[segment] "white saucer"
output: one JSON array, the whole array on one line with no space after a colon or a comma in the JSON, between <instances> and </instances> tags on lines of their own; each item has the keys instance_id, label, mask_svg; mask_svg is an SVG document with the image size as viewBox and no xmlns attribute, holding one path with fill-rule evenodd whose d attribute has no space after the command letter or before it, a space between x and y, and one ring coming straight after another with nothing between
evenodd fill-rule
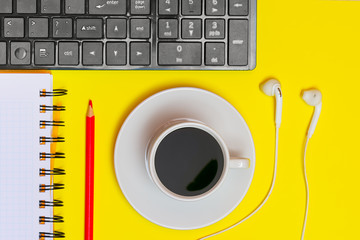
<instances>
[{"instance_id":1,"label":"white saucer","mask_svg":"<svg viewBox=\"0 0 360 240\"><path fill-rule=\"evenodd\" d=\"M219 96L205 90L194 88L174 88L157 93L144 101L133 110L124 123L118 135L115 147L114 162L117 179L124 195L137 212L150 221L161 226L174 229L194 229L204 227L214 223L228 215L241 201L247 192L253 177L255 165L255 150L253 140L246 122L233 106ZM228 146L231 156L250 158L250 169L230 169L221 187L215 192L206 198L196 201L188 202L172 199L159 190L149 177L145 164L145 152L149 140L157 129L169 121L177 118L188 118L201 121L218 132Z\"/></svg>"}]
</instances>

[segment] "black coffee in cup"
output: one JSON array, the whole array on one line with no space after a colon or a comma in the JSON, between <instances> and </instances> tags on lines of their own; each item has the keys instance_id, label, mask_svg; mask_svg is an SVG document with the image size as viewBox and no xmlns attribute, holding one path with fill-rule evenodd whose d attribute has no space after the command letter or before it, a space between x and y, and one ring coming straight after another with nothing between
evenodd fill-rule
<instances>
[{"instance_id":1,"label":"black coffee in cup","mask_svg":"<svg viewBox=\"0 0 360 240\"><path fill-rule=\"evenodd\" d=\"M224 157L222 149L217 141L212 135L205 131L194 127L185 127L176 130L170 133L162 139L156 151L155 158L155 167L156 173L161 182L167 189L176 194L184 196L196 196L205 193L214 187L221 177L224 169Z\"/></svg>"}]
</instances>

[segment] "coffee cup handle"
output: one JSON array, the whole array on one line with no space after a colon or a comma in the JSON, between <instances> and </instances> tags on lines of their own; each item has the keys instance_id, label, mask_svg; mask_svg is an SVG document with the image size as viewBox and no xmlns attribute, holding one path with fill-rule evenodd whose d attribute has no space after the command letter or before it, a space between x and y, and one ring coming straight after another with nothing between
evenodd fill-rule
<instances>
[{"instance_id":1,"label":"coffee cup handle","mask_svg":"<svg viewBox=\"0 0 360 240\"><path fill-rule=\"evenodd\" d=\"M231 158L229 162L229 167L232 168L249 168L250 166L250 159L244 158Z\"/></svg>"}]
</instances>

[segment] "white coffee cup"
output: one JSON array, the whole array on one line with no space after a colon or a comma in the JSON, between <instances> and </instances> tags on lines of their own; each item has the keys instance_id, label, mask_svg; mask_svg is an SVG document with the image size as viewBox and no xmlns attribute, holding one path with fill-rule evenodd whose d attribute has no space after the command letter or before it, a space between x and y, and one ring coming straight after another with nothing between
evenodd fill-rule
<instances>
[{"instance_id":1,"label":"white coffee cup","mask_svg":"<svg viewBox=\"0 0 360 240\"><path fill-rule=\"evenodd\" d=\"M250 160L246 158L236 157L231 157L228 149L224 141L217 132L208 126L201 122L195 120L187 119L177 119L169 122L160 128L157 132L150 140L147 148L146 155L146 164L149 175L152 180L159 189L168 196L178 200L184 201L188 201L199 200L208 196L215 192L221 185L224 181L228 172L229 168L249 168L250 164ZM161 181L157 173L155 165L155 158L157 150L160 144L166 136L175 131L184 128L194 128L199 129L207 133L213 137L221 148L223 157L223 168L220 177L212 188L205 192L201 194L193 196L186 196L178 194L168 189Z\"/></svg>"}]
</instances>

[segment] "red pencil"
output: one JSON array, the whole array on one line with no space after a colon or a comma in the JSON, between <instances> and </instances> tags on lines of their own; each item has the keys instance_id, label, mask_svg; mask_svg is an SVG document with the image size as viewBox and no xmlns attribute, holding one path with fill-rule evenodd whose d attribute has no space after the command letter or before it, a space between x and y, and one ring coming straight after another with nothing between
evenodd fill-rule
<instances>
[{"instance_id":1,"label":"red pencil","mask_svg":"<svg viewBox=\"0 0 360 240\"><path fill-rule=\"evenodd\" d=\"M86 120L86 177L85 200L85 240L93 240L93 216L94 194L94 132L95 118L93 110L92 102L90 99L89 103Z\"/></svg>"}]
</instances>

